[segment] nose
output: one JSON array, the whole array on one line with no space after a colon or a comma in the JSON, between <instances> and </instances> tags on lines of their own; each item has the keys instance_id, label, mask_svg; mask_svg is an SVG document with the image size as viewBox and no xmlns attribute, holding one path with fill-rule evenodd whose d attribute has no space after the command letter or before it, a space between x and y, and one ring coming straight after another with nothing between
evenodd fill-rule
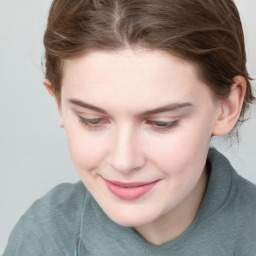
<instances>
[{"instance_id":1,"label":"nose","mask_svg":"<svg viewBox=\"0 0 256 256\"><path fill-rule=\"evenodd\" d=\"M114 137L112 146L110 154L109 163L114 170L127 174L136 171L140 169L145 165L146 159L142 149L141 140L137 132L130 128L124 128L117 131Z\"/></svg>"}]
</instances>

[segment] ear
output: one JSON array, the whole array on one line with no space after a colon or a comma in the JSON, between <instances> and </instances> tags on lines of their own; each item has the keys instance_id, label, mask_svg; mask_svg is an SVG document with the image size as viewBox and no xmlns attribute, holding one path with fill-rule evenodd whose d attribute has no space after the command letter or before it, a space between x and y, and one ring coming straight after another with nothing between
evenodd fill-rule
<instances>
[{"instance_id":1,"label":"ear","mask_svg":"<svg viewBox=\"0 0 256 256\"><path fill-rule=\"evenodd\" d=\"M64 128L63 119L62 121L61 112L60 105L59 105L55 94L51 85L51 83L49 79L44 79L43 83L50 96L54 98L56 102L60 116L60 120L59 124L61 128Z\"/></svg>"},{"instance_id":2,"label":"ear","mask_svg":"<svg viewBox=\"0 0 256 256\"><path fill-rule=\"evenodd\" d=\"M238 76L234 77L233 82L229 96L227 98L220 102L220 110L215 124L213 130L212 134L215 136L224 136L228 134L233 129L237 122L238 121L243 104L246 91L247 87L246 80L241 76Z\"/></svg>"},{"instance_id":3,"label":"ear","mask_svg":"<svg viewBox=\"0 0 256 256\"><path fill-rule=\"evenodd\" d=\"M50 80L46 79L44 79L43 83L46 89L50 95L51 96L55 98L55 94L52 88Z\"/></svg>"}]
</instances>

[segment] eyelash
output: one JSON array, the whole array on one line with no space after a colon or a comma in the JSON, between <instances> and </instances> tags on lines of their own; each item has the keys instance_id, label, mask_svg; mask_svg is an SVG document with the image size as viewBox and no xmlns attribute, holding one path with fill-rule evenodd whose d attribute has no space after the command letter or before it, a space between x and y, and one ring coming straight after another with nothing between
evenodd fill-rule
<instances>
[{"instance_id":1,"label":"eyelash","mask_svg":"<svg viewBox=\"0 0 256 256\"><path fill-rule=\"evenodd\" d=\"M106 119L102 118L95 118L89 119L81 117L79 117L80 124L81 122L83 126L85 126L88 130L93 131L100 130L104 124L108 123Z\"/></svg>"},{"instance_id":2,"label":"eyelash","mask_svg":"<svg viewBox=\"0 0 256 256\"><path fill-rule=\"evenodd\" d=\"M81 117L79 117L79 122L89 130L92 131L100 130L104 125L109 123L106 119L102 118L95 118L89 119ZM153 129L157 131L164 132L168 131L178 126L179 126L179 120L172 121L168 122L162 121L158 121L148 120L146 123L151 126L152 126Z\"/></svg>"},{"instance_id":3,"label":"eyelash","mask_svg":"<svg viewBox=\"0 0 256 256\"><path fill-rule=\"evenodd\" d=\"M161 131L161 132L168 131L178 126L179 124L179 120L172 121L168 122L162 121L154 121L148 120L147 123L148 124L152 126L154 130Z\"/></svg>"}]
</instances>

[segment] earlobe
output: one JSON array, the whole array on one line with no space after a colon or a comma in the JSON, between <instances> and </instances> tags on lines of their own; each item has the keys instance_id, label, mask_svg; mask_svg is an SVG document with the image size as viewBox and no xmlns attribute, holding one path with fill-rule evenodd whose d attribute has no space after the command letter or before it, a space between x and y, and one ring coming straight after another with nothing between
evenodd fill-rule
<instances>
[{"instance_id":1,"label":"earlobe","mask_svg":"<svg viewBox=\"0 0 256 256\"><path fill-rule=\"evenodd\" d=\"M234 82L231 88L231 90L229 96L220 103L220 113L216 121L212 134L215 136L224 136L231 132L234 127L238 121L243 104L247 86L246 84L246 80L241 76L236 76L233 80Z\"/></svg>"},{"instance_id":2,"label":"earlobe","mask_svg":"<svg viewBox=\"0 0 256 256\"><path fill-rule=\"evenodd\" d=\"M60 118L59 125L61 128L64 128L64 123L62 119L63 118Z\"/></svg>"},{"instance_id":3,"label":"earlobe","mask_svg":"<svg viewBox=\"0 0 256 256\"><path fill-rule=\"evenodd\" d=\"M50 95L51 96L55 98L55 94L52 88L50 80L46 79L44 79L43 83L46 89Z\"/></svg>"}]
</instances>

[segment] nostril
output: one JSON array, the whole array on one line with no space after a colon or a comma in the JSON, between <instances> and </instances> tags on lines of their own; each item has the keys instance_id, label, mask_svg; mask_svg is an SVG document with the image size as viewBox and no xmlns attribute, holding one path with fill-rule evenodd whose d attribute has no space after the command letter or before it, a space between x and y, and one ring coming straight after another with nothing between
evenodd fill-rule
<instances>
[{"instance_id":1,"label":"nostril","mask_svg":"<svg viewBox=\"0 0 256 256\"><path fill-rule=\"evenodd\" d=\"M109 162L109 163L113 169L120 172L127 173L135 171L140 169L144 166L145 162L145 160L143 154L140 152L136 152L134 151L129 154L122 152L117 153L119 154L112 154L110 159Z\"/></svg>"}]
</instances>

